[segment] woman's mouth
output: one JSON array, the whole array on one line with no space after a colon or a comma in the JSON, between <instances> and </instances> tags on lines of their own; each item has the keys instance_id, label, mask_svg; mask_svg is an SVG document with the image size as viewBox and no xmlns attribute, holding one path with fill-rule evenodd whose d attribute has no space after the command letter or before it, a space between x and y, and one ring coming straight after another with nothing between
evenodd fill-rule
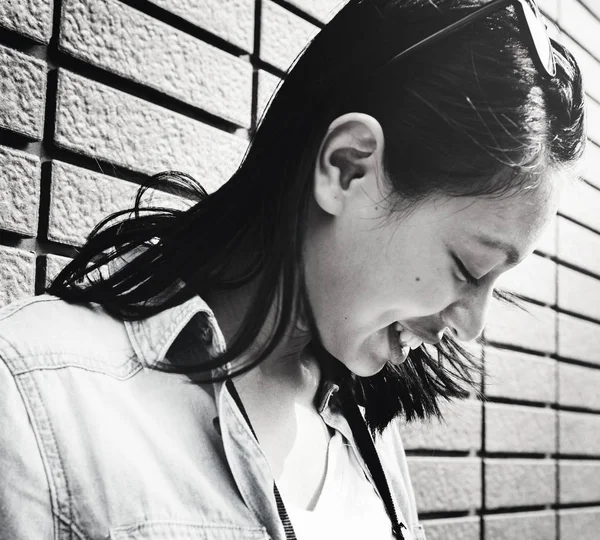
<instances>
[{"instance_id":1,"label":"woman's mouth","mask_svg":"<svg viewBox=\"0 0 600 540\"><path fill-rule=\"evenodd\" d=\"M422 345L422 340L407 329L403 327L400 323L395 323L389 326L388 334L390 353L390 362L395 365L401 365L407 358L411 350L415 349Z\"/></svg>"}]
</instances>

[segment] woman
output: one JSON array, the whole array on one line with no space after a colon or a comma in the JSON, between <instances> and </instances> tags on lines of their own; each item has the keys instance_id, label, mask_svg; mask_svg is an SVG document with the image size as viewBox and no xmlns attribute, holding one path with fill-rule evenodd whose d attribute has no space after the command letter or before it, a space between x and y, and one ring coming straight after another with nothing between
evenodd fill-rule
<instances>
[{"instance_id":1,"label":"woman","mask_svg":"<svg viewBox=\"0 0 600 540\"><path fill-rule=\"evenodd\" d=\"M98 227L78 256L54 281L49 295L11 305L1 313L2 400L0 522L6 538L274 538L423 538L397 427L392 420L402 413L408 420L439 414L439 399L465 396L475 365L457 343L479 336L497 277L529 254L557 208L561 184L570 176L583 150L583 96L579 69L567 49L548 39L534 0L351 0L306 49L277 93L238 172L215 194L199 193L199 202L186 212L143 207L140 193L134 217L109 219ZM189 189L193 182L178 172L157 176L156 184Z\"/></svg>"}]
</instances>

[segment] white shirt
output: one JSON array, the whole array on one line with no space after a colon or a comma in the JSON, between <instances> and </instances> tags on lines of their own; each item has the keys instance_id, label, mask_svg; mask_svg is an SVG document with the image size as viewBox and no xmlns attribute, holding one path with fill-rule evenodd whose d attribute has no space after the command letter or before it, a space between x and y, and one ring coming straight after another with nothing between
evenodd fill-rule
<instances>
[{"instance_id":1,"label":"white shirt","mask_svg":"<svg viewBox=\"0 0 600 540\"><path fill-rule=\"evenodd\" d=\"M382 500L366 476L352 448L339 431L335 432L329 443L326 474L322 489L314 509L307 510L286 503L286 508L298 540L314 540L340 538L351 540L394 540L391 523ZM406 540L413 540L409 532L404 530Z\"/></svg>"}]
</instances>

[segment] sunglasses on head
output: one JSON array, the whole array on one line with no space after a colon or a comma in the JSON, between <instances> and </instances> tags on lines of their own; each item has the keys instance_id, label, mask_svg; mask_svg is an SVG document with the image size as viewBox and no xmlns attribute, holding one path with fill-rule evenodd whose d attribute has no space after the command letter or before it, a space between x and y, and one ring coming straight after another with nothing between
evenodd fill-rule
<instances>
[{"instance_id":1,"label":"sunglasses on head","mask_svg":"<svg viewBox=\"0 0 600 540\"><path fill-rule=\"evenodd\" d=\"M552 45L547 33L547 29L535 0L491 0L490 2L476 9L466 16L409 47L392 58L388 63L395 62L409 55L450 35L466 26L491 14L509 5L513 5L523 28L527 29L525 34L533 59L541 74L552 78L556 73L556 65Z\"/></svg>"}]
</instances>

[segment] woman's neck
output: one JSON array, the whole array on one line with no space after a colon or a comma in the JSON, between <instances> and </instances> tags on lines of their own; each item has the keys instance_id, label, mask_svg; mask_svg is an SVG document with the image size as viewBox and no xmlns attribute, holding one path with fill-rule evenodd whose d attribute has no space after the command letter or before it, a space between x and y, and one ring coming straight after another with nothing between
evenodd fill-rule
<instances>
[{"instance_id":1,"label":"woman's neck","mask_svg":"<svg viewBox=\"0 0 600 540\"><path fill-rule=\"evenodd\" d=\"M289 325L283 338L271 354L252 370L236 379L236 384L250 391L250 386L255 386L258 392L263 392L267 386L270 394L278 393L278 389L290 397L294 396L300 400L314 399L320 380L320 369L308 346L312 336L299 317L295 317ZM254 297L255 287L252 283L234 290L215 291L206 295L204 299L212 309L226 341L230 342L240 327ZM261 340L266 340L274 323L274 309L269 314L258 337L255 349L261 347Z\"/></svg>"}]
</instances>

